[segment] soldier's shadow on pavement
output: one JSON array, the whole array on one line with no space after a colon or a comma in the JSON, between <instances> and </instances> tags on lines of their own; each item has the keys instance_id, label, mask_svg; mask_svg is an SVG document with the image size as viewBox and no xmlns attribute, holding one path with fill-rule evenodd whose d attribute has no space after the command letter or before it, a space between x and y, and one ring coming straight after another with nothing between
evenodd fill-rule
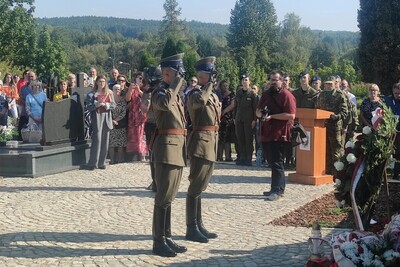
<instances>
[{"instance_id":1,"label":"soldier's shadow on pavement","mask_svg":"<svg viewBox=\"0 0 400 267\"><path fill-rule=\"evenodd\" d=\"M147 241L152 240L152 236L148 235L123 235L96 233L90 232L91 233L78 232L80 233L62 232L17 232L0 235L0 257L40 258L76 257L87 256L125 255L153 254L151 249L146 249L128 248L128 245L124 246L127 248L114 248L113 243L117 241ZM108 243L102 249L100 243ZM50 246L42 245L47 242L53 244ZM94 249L92 244L96 242Z\"/></svg>"},{"instance_id":2,"label":"soldier's shadow on pavement","mask_svg":"<svg viewBox=\"0 0 400 267\"><path fill-rule=\"evenodd\" d=\"M266 167L267 166L256 166L253 162L253 166L245 166L237 165L234 163L216 163L214 169L217 170L222 170L226 169L231 170L243 170L250 171L248 170L255 171L271 171L271 169Z\"/></svg>"},{"instance_id":3,"label":"soldier's shadow on pavement","mask_svg":"<svg viewBox=\"0 0 400 267\"><path fill-rule=\"evenodd\" d=\"M130 196L143 197L147 197L154 198L154 193L144 187L85 187L32 187L26 186L28 187L0 187L0 192L15 193L21 192L38 191L64 191L77 192L81 191L88 192L98 192L102 193L107 196Z\"/></svg>"},{"instance_id":4,"label":"soldier's shadow on pavement","mask_svg":"<svg viewBox=\"0 0 400 267\"><path fill-rule=\"evenodd\" d=\"M216 175L211 178L211 179L210 183L223 184L237 184L248 183L263 184L269 182L270 182L271 178L270 176L243 176L223 175Z\"/></svg>"},{"instance_id":5,"label":"soldier's shadow on pavement","mask_svg":"<svg viewBox=\"0 0 400 267\"><path fill-rule=\"evenodd\" d=\"M192 260L188 262L174 263L169 264L168 266L178 267L195 266L208 266L206 265L215 266L276 266L289 267L305 266L310 255L307 242L302 242L290 244L274 245L262 247L252 250L211 250L210 253L217 254L219 255L205 259Z\"/></svg>"}]
</instances>

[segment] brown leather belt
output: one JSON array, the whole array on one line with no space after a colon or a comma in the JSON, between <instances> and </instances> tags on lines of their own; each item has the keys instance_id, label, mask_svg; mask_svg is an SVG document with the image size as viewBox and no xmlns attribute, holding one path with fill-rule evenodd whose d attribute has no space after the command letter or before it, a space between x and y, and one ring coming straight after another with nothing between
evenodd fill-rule
<instances>
[{"instance_id":1,"label":"brown leather belt","mask_svg":"<svg viewBox=\"0 0 400 267\"><path fill-rule=\"evenodd\" d=\"M219 126L193 126L193 131L207 131L218 132L219 128Z\"/></svg>"},{"instance_id":2,"label":"brown leather belt","mask_svg":"<svg viewBox=\"0 0 400 267\"><path fill-rule=\"evenodd\" d=\"M186 137L187 133L187 130L185 129L157 129L157 133L161 135L185 135Z\"/></svg>"}]
</instances>

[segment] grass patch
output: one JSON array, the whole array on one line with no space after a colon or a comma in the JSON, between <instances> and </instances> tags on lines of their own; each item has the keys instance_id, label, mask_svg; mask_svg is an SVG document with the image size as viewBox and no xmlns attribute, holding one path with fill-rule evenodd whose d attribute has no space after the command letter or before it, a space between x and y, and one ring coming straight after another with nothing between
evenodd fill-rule
<instances>
[{"instance_id":1,"label":"grass patch","mask_svg":"<svg viewBox=\"0 0 400 267\"><path fill-rule=\"evenodd\" d=\"M325 213L328 215L339 215L353 211L351 207L345 207L343 208L334 208L330 209Z\"/></svg>"}]
</instances>

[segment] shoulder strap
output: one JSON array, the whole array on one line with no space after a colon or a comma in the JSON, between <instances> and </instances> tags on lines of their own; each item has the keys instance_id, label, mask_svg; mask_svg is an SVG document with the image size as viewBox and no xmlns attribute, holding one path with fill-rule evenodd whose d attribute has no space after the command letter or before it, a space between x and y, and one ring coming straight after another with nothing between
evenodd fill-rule
<instances>
[{"instance_id":1,"label":"shoulder strap","mask_svg":"<svg viewBox=\"0 0 400 267\"><path fill-rule=\"evenodd\" d=\"M33 95L35 94L31 94L31 95L34 99L39 105L42 109L43 107L43 102L42 104L40 103L39 102L35 96Z\"/></svg>"}]
</instances>

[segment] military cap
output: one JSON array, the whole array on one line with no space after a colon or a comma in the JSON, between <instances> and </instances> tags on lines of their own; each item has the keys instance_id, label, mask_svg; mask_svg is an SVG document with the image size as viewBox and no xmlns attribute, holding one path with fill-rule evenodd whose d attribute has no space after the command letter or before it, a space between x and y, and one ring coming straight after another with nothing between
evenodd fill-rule
<instances>
[{"instance_id":1,"label":"military cap","mask_svg":"<svg viewBox=\"0 0 400 267\"><path fill-rule=\"evenodd\" d=\"M328 83L333 84L337 81L336 80L335 76L331 76L327 77L327 78L324 83Z\"/></svg>"},{"instance_id":2,"label":"military cap","mask_svg":"<svg viewBox=\"0 0 400 267\"><path fill-rule=\"evenodd\" d=\"M216 57L212 56L208 57L206 57L202 59L201 59L195 63L195 67L196 71L198 71L211 72L215 70L215 65Z\"/></svg>"},{"instance_id":3,"label":"military cap","mask_svg":"<svg viewBox=\"0 0 400 267\"><path fill-rule=\"evenodd\" d=\"M306 75L310 73L309 72L308 69L304 69L303 71L299 73L299 78L301 78Z\"/></svg>"},{"instance_id":4,"label":"military cap","mask_svg":"<svg viewBox=\"0 0 400 267\"><path fill-rule=\"evenodd\" d=\"M334 77L336 78L334 79L341 79L340 75L336 74Z\"/></svg>"},{"instance_id":5,"label":"military cap","mask_svg":"<svg viewBox=\"0 0 400 267\"><path fill-rule=\"evenodd\" d=\"M317 81L321 81L321 77L317 76L313 76L311 80L311 83Z\"/></svg>"},{"instance_id":6,"label":"military cap","mask_svg":"<svg viewBox=\"0 0 400 267\"><path fill-rule=\"evenodd\" d=\"M250 74L247 72L243 74L239 77L242 79L250 77Z\"/></svg>"},{"instance_id":7,"label":"military cap","mask_svg":"<svg viewBox=\"0 0 400 267\"><path fill-rule=\"evenodd\" d=\"M178 54L164 58L160 61L160 64L161 68L165 68L165 67L174 69L174 70L178 71L180 68L183 69L183 59L184 53L180 53Z\"/></svg>"}]
</instances>

